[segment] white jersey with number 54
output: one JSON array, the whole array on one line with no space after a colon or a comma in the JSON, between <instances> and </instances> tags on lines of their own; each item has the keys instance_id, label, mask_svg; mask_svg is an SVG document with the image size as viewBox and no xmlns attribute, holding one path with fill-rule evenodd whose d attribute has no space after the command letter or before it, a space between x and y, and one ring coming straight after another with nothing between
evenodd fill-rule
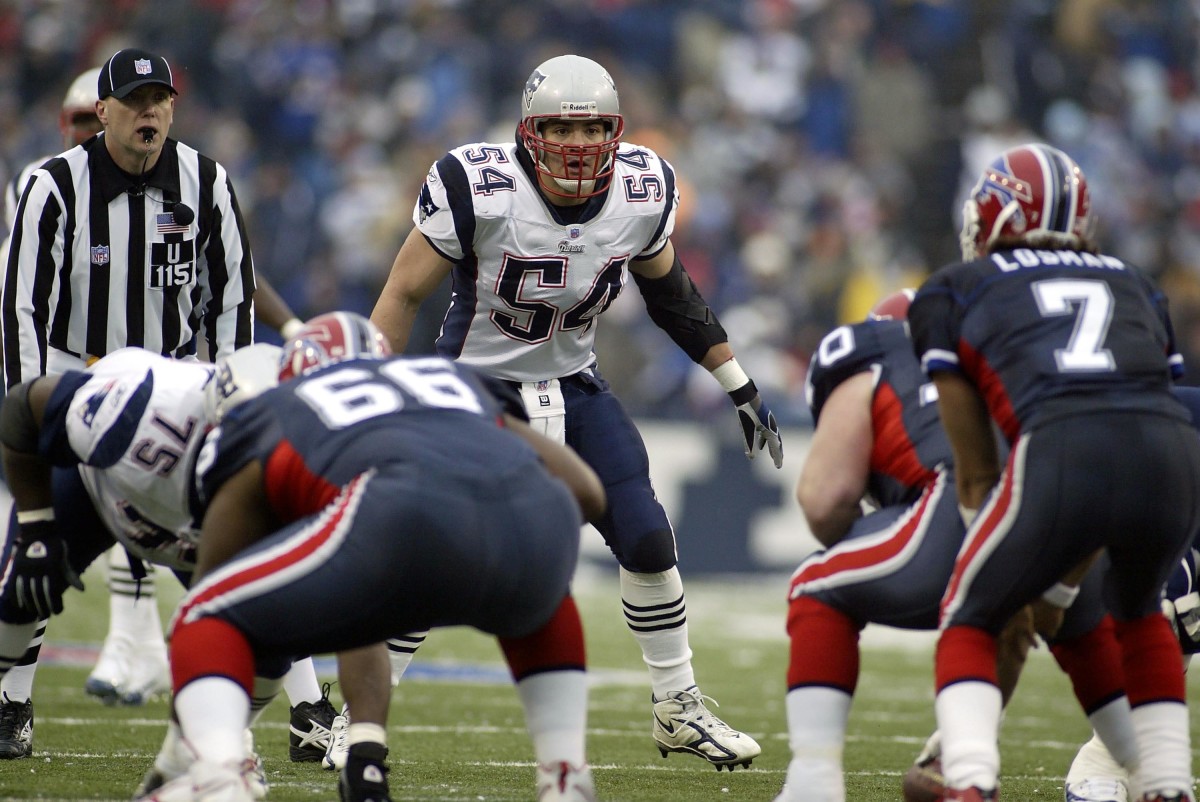
<instances>
[{"instance_id":1,"label":"white jersey with number 54","mask_svg":"<svg viewBox=\"0 0 1200 802\"><path fill-rule=\"evenodd\" d=\"M414 222L433 247L454 264L453 296L437 342L438 354L468 363L493 376L516 381L533 381L563 377L582 371L594 361L595 318L612 304L626 282L629 260L653 256L665 246L673 228L678 199L673 169L650 149L622 143L608 191L578 207L561 208L549 204L538 189L527 152L511 143L473 144L454 149L431 167L414 211Z\"/></svg>"}]
</instances>

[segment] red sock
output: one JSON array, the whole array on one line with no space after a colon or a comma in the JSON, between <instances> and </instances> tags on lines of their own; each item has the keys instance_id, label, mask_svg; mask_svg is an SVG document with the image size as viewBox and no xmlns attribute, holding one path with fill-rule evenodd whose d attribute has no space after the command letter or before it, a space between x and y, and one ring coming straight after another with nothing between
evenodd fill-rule
<instances>
[{"instance_id":1,"label":"red sock","mask_svg":"<svg viewBox=\"0 0 1200 802\"><path fill-rule=\"evenodd\" d=\"M950 627L943 631L938 641L936 652L935 671L936 686L938 693L949 685L957 682L970 680L987 682L998 686L997 670L996 666L998 646L996 637L979 628L960 625Z\"/></svg>"},{"instance_id":2,"label":"red sock","mask_svg":"<svg viewBox=\"0 0 1200 802\"><path fill-rule=\"evenodd\" d=\"M1116 639L1113 619L1106 615L1095 629L1076 638L1051 645L1050 650L1061 668L1071 680L1075 694L1083 710L1089 715L1125 693L1125 679L1122 664L1122 654L1120 645Z\"/></svg>"},{"instance_id":3,"label":"red sock","mask_svg":"<svg viewBox=\"0 0 1200 802\"><path fill-rule=\"evenodd\" d=\"M179 623L173 628L170 645L170 659L174 692L177 692L190 682L201 677L216 675L226 677L241 685L248 695L252 695L255 672L254 655L248 640L236 626L217 618L202 618L192 623Z\"/></svg>"},{"instance_id":4,"label":"red sock","mask_svg":"<svg viewBox=\"0 0 1200 802\"><path fill-rule=\"evenodd\" d=\"M499 641L515 682L531 674L551 670L577 669L584 670L586 666L586 656L583 632L578 612L572 596L567 595L556 612L542 628L531 634L520 638L500 638Z\"/></svg>"},{"instance_id":5,"label":"red sock","mask_svg":"<svg viewBox=\"0 0 1200 802\"><path fill-rule=\"evenodd\" d=\"M1136 707L1147 703L1167 701L1185 703L1185 681L1179 644L1165 617L1157 612L1142 618L1116 623L1116 636L1120 644L1122 654L1126 688L1131 706Z\"/></svg>"},{"instance_id":6,"label":"red sock","mask_svg":"<svg viewBox=\"0 0 1200 802\"><path fill-rule=\"evenodd\" d=\"M787 627L791 645L787 680L788 690L804 686L827 686L853 695L859 673L858 627L852 619L843 613L812 597L800 596L789 604Z\"/></svg>"}]
</instances>

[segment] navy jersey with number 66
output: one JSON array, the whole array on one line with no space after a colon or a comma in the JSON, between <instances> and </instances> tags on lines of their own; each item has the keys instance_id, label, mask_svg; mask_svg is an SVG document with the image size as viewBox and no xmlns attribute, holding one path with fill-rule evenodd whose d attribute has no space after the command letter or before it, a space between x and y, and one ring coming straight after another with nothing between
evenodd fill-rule
<instances>
[{"instance_id":1,"label":"navy jersey with number 66","mask_svg":"<svg viewBox=\"0 0 1200 802\"><path fill-rule=\"evenodd\" d=\"M494 464L508 470L528 461L531 470L540 471L540 460L531 447L502 427L500 405L470 368L437 357L395 358L384 360L352 360L334 364L285 383L235 409L209 437L196 470L203 499L210 499L222 483L252 460L263 464L265 488L273 510L284 522L317 512L337 495L342 486L369 469L386 464L408 464L430 476L442 476L450 483L476 475L480 465Z\"/></svg>"}]
</instances>

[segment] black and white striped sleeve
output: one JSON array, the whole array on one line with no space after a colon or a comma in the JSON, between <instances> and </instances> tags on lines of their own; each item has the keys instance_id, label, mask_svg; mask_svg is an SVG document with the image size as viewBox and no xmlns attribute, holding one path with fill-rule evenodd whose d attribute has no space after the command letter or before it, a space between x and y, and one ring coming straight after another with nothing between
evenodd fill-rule
<instances>
[{"instance_id":1,"label":"black and white striped sleeve","mask_svg":"<svg viewBox=\"0 0 1200 802\"><path fill-rule=\"evenodd\" d=\"M5 387L11 387L23 380L46 373L47 329L53 299L58 299L52 308L70 307L69 291L60 300L60 279L70 271L69 263L63 264L65 228L73 210L73 198L64 198L50 168L69 174L64 162L57 160L34 172L19 201L9 243L0 316L4 354Z\"/></svg>"},{"instance_id":2,"label":"black and white striped sleeve","mask_svg":"<svg viewBox=\"0 0 1200 802\"><path fill-rule=\"evenodd\" d=\"M206 339L209 352L214 360L252 342L254 326L253 292L255 287L252 255L245 225L232 183L225 169L220 164L200 156L201 198L206 182L211 189L211 204L209 208L209 237L200 255L199 283L202 295L199 307L203 311L199 333Z\"/></svg>"}]
</instances>

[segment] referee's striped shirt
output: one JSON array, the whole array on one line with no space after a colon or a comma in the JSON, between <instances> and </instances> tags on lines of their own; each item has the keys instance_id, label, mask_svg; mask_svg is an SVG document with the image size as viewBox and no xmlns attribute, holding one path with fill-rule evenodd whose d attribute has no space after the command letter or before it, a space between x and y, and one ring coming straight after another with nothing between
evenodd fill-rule
<instances>
[{"instance_id":1,"label":"referee's striped shirt","mask_svg":"<svg viewBox=\"0 0 1200 802\"><path fill-rule=\"evenodd\" d=\"M205 339L213 360L252 342L254 276L249 243L231 181L221 164L168 137L154 168L143 176L130 176L115 165L100 134L46 162L23 188L9 244L0 316L6 387L45 374L48 350L55 349L85 360L128 346L140 346L175 358L196 353L198 339ZM185 226L175 221L175 204L186 205L195 215Z\"/></svg>"}]
</instances>

